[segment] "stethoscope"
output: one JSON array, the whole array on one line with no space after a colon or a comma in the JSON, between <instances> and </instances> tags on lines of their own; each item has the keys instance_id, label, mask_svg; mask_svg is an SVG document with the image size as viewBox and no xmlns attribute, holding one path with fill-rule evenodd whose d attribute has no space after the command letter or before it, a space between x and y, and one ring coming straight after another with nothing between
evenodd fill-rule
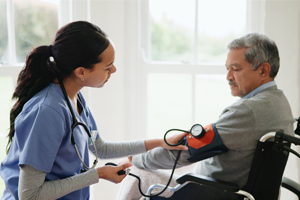
<instances>
[{"instance_id":1,"label":"stethoscope","mask_svg":"<svg viewBox=\"0 0 300 200\"><path fill-rule=\"evenodd\" d=\"M96 164L98 163L97 150L96 146L91 136L90 132L88 128L84 123L80 122L78 122L76 118L68 96L64 86L61 79L59 77L58 79L65 98L73 119L73 123L71 127L71 141L74 146L78 156L82 163L85 168L80 171L84 172L89 170L93 168L95 168ZM82 126L85 130L89 137L94 147L95 151L96 158L93 163L93 166L89 168L84 162L81 157L77 148L75 139L74 138L73 130L74 130L76 126ZM181 140L176 144L169 144L166 139L166 136L169 132L174 131L178 131L191 133L192 137L196 137L199 138L203 137L206 131L205 130L200 124L196 124L191 127L190 131L183 130L179 129L171 129L166 132L164 136L164 140L168 146L177 146L185 143L183 139ZM130 173L129 172L129 171L122 170L118 172L119 175L126 174L128 174L138 179L138 187L141 194L146 197L152 197L157 196L163 193L168 187L171 181L178 161L181 154L181 151L179 151L174 164L170 177L166 186L163 190L156 194L151 195L147 195L142 192L141 187L141 181L139 177L134 174ZM117 164L111 163L106 163L106 165L115 165ZM80 101L80 97L78 96L78 97Z\"/></svg>"},{"instance_id":2,"label":"stethoscope","mask_svg":"<svg viewBox=\"0 0 300 200\"><path fill-rule=\"evenodd\" d=\"M58 79L64 96L67 102L67 104L71 113L73 121L71 128L71 141L75 148L77 154L81 162L85 168L86 169L82 169L81 172L85 172L91 169L95 168L98 162L98 156L97 149L95 143L92 138L91 134L88 128L84 123L80 122L78 122L76 118L68 96L62 81L60 77ZM78 126L82 126L88 135L89 138L94 147L96 157L93 163L92 167L88 167L84 162L78 150L74 136L73 130ZM78 95L79 100L80 100L80 96Z\"/></svg>"}]
</instances>

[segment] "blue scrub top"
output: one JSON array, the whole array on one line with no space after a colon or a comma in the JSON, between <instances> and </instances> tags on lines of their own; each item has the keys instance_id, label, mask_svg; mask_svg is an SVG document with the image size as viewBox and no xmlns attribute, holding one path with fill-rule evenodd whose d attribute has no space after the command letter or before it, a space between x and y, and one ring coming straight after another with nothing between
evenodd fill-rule
<instances>
[{"instance_id":1,"label":"blue scrub top","mask_svg":"<svg viewBox=\"0 0 300 200\"><path fill-rule=\"evenodd\" d=\"M71 126L73 122L71 113L68 107L60 87L55 84L51 84L31 98L24 106L21 113L17 117L15 121L15 133L10 150L8 154L1 164L0 174L6 184L6 188L1 199L18 199L18 185L20 169L19 166L24 164L29 165L39 170L47 173L45 181L61 179L80 174L80 170L84 168L71 142ZM86 165L89 165L88 144L88 136L83 128L80 126L74 130L75 141L80 154ZM71 102L71 104L78 121L85 123L90 130L98 130L95 121L87 106L85 100L80 92L81 102L78 106L82 106L82 112L80 116ZM70 199L84 200L89 199L89 187L87 187L73 192L61 198L65 200Z\"/></svg>"}]
</instances>

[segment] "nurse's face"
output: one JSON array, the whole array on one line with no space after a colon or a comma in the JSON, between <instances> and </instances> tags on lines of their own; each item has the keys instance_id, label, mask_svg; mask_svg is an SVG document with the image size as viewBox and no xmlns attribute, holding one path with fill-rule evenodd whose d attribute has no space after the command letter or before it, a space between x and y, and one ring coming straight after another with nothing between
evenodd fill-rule
<instances>
[{"instance_id":1,"label":"nurse's face","mask_svg":"<svg viewBox=\"0 0 300 200\"><path fill-rule=\"evenodd\" d=\"M104 85L109 79L111 75L112 74L116 72L116 67L114 66L115 52L113 45L110 43L106 50L102 52L100 56L102 58L102 62L96 63L92 69L88 70L85 77L85 81L84 81L86 86L95 87L99 88L104 86Z\"/></svg>"},{"instance_id":2,"label":"nurse's face","mask_svg":"<svg viewBox=\"0 0 300 200\"><path fill-rule=\"evenodd\" d=\"M234 96L243 97L261 85L260 72L260 70L253 71L251 68L252 66L250 63L245 60L245 53L247 49L245 48L242 48L238 49L234 49L230 50L227 56L226 64L227 72L227 79L229 82L231 93Z\"/></svg>"}]
</instances>

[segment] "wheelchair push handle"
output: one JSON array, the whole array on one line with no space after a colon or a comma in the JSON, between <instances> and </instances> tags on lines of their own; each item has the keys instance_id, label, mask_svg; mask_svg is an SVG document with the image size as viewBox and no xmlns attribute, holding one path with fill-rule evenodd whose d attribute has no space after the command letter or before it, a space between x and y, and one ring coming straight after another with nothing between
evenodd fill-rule
<instances>
[{"instance_id":1,"label":"wheelchair push handle","mask_svg":"<svg viewBox=\"0 0 300 200\"><path fill-rule=\"evenodd\" d=\"M292 143L296 145L300 145L300 138L298 137L293 136L285 134L281 129L280 131L276 132L275 138L275 142L281 144L283 144L284 141L290 143ZM294 150L289 147L285 145L281 145L281 147L282 149L294 154L295 155L299 158L300 158L300 154Z\"/></svg>"},{"instance_id":2,"label":"wheelchair push handle","mask_svg":"<svg viewBox=\"0 0 300 200\"><path fill-rule=\"evenodd\" d=\"M286 141L292 143L296 145L300 145L300 138L298 137L286 134L282 131L278 131L277 133L276 131L276 135L275 137L280 139L284 141Z\"/></svg>"}]
</instances>

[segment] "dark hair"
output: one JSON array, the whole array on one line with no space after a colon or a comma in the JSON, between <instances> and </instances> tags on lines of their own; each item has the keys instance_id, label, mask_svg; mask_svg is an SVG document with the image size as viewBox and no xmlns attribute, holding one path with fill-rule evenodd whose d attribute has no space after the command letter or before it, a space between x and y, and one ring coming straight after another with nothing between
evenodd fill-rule
<instances>
[{"instance_id":1,"label":"dark hair","mask_svg":"<svg viewBox=\"0 0 300 200\"><path fill-rule=\"evenodd\" d=\"M25 65L18 77L17 85L13 94L12 99L17 100L10 112L10 128L8 136L7 153L8 153L15 132L14 123L15 119L22 110L25 103L36 94L47 86L59 76L62 79L70 75L76 68L81 67L92 69L96 63L101 62L101 54L109 45L109 41L106 34L97 26L85 21L78 21L67 24L57 31L55 39L52 45L48 46L40 46L32 50L27 57ZM53 60L49 59L53 56Z\"/></svg>"},{"instance_id":2,"label":"dark hair","mask_svg":"<svg viewBox=\"0 0 300 200\"><path fill-rule=\"evenodd\" d=\"M240 38L233 40L228 46L229 49L247 48L245 55L245 58L247 62L251 63L252 67L254 71L265 62L269 63L271 67L270 77L275 78L279 70L280 64L280 59L278 50L277 46L275 42L265 35L258 33L250 33Z\"/></svg>"}]
</instances>

